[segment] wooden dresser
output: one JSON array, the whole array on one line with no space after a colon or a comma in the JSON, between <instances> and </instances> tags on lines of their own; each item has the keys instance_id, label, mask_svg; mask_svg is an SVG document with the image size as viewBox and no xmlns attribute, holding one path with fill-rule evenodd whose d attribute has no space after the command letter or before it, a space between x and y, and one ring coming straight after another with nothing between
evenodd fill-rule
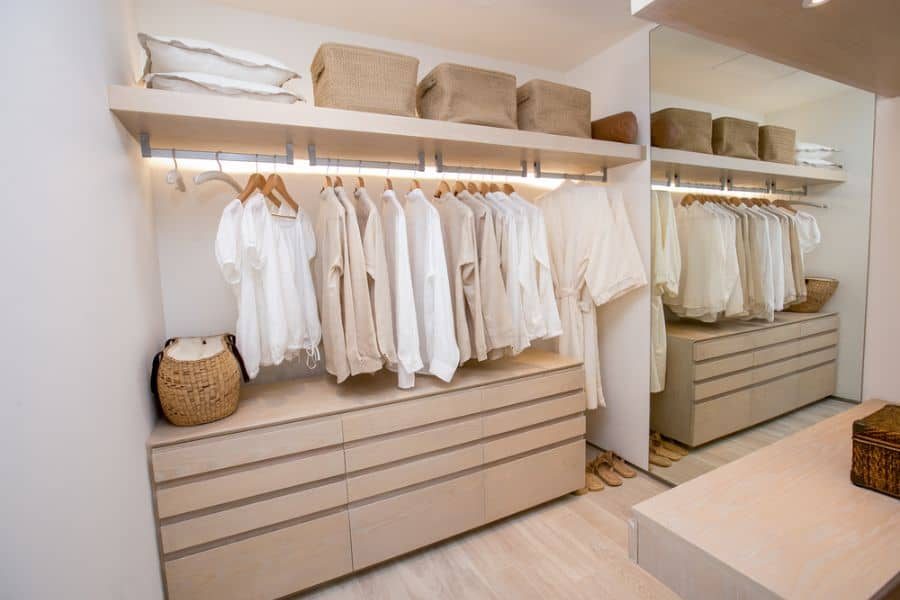
<instances>
[{"instance_id":1,"label":"wooden dresser","mask_svg":"<svg viewBox=\"0 0 900 600\"><path fill-rule=\"evenodd\" d=\"M378 563L561 496L584 485L584 374L580 361L532 350L515 358L461 368L451 384L419 376L415 390L396 389L396 375L386 372L356 378L339 387L324 377L245 387L238 411L226 420L184 429L160 421L149 439L148 450L163 574L169 600L278 598Z\"/></svg>"},{"instance_id":2,"label":"wooden dresser","mask_svg":"<svg viewBox=\"0 0 900 600\"><path fill-rule=\"evenodd\" d=\"M665 390L651 398L651 428L690 446L696 446L783 414L833 394L836 386L836 366L839 318L835 313L777 313L774 323L744 322L728 322L709 324L685 321L667 323L667 373Z\"/></svg>"}]
</instances>

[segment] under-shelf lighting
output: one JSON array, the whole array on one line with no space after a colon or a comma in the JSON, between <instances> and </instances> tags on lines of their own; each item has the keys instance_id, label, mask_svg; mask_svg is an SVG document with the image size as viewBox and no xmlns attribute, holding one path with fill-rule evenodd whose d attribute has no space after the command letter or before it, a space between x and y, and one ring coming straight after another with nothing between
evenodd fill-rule
<instances>
[{"instance_id":1,"label":"under-shelf lighting","mask_svg":"<svg viewBox=\"0 0 900 600\"><path fill-rule=\"evenodd\" d=\"M823 5L829 2L831 0L802 0L802 8L815 8Z\"/></svg>"}]
</instances>

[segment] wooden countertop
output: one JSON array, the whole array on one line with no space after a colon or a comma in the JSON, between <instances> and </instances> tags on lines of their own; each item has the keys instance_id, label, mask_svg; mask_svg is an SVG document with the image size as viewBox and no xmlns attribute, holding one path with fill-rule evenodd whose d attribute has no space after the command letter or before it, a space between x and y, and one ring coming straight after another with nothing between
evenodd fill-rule
<instances>
[{"instance_id":1,"label":"wooden countertop","mask_svg":"<svg viewBox=\"0 0 900 600\"><path fill-rule=\"evenodd\" d=\"M773 322L768 322L756 320L750 321L729 320L712 323L705 323L688 319L671 321L666 323L666 333L670 335L700 341L731 335L752 332L795 323L828 317L837 315L839 313L805 313L777 312Z\"/></svg>"},{"instance_id":2,"label":"wooden countertop","mask_svg":"<svg viewBox=\"0 0 900 600\"><path fill-rule=\"evenodd\" d=\"M695 548L782 598L871 598L900 572L900 500L852 485L850 478L852 422L879 409L885 403L871 400L633 507L639 521L648 519Z\"/></svg>"},{"instance_id":3,"label":"wooden countertop","mask_svg":"<svg viewBox=\"0 0 900 600\"><path fill-rule=\"evenodd\" d=\"M512 379L572 368L582 365L581 360L543 351L527 350L516 357L470 364L458 369L450 384L433 377L417 375L415 388L407 390L396 388L397 374L384 370L374 374L354 377L338 386L332 376L324 375L275 383L243 386L238 410L227 418L208 424L192 427L178 427L161 418L157 423L147 442L150 448L276 424L335 414L497 383Z\"/></svg>"}]
</instances>

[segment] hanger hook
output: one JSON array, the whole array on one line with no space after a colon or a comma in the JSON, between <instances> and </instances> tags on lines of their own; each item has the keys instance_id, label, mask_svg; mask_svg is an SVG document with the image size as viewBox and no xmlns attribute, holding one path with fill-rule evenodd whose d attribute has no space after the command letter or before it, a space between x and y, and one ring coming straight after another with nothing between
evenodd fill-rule
<instances>
[{"instance_id":1,"label":"hanger hook","mask_svg":"<svg viewBox=\"0 0 900 600\"><path fill-rule=\"evenodd\" d=\"M389 160L388 162L387 173L387 177L390 178L391 172L391 166L392 164Z\"/></svg>"},{"instance_id":2,"label":"hanger hook","mask_svg":"<svg viewBox=\"0 0 900 600\"><path fill-rule=\"evenodd\" d=\"M174 168L177 172L178 166L176 156L176 152L174 148L172 148L171 151L172 159L174 164Z\"/></svg>"},{"instance_id":3,"label":"hanger hook","mask_svg":"<svg viewBox=\"0 0 900 600\"><path fill-rule=\"evenodd\" d=\"M278 165L277 159L277 155L275 154L273 154L273 173L277 173L277 163Z\"/></svg>"},{"instance_id":4,"label":"hanger hook","mask_svg":"<svg viewBox=\"0 0 900 600\"><path fill-rule=\"evenodd\" d=\"M215 155L215 159L217 163L219 171L223 173L223 170L221 162L219 157L220 153L220 151L216 151Z\"/></svg>"},{"instance_id":5,"label":"hanger hook","mask_svg":"<svg viewBox=\"0 0 900 600\"><path fill-rule=\"evenodd\" d=\"M258 174L259 171L259 155L257 154L255 154L255 169Z\"/></svg>"}]
</instances>

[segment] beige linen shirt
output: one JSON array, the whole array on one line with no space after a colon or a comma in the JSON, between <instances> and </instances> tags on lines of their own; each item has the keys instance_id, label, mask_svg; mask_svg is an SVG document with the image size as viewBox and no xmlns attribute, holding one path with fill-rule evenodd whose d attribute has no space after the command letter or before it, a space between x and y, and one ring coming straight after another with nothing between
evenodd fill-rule
<instances>
[{"instance_id":1,"label":"beige linen shirt","mask_svg":"<svg viewBox=\"0 0 900 600\"><path fill-rule=\"evenodd\" d=\"M343 314L350 319L342 318L341 294L345 288L345 283L349 285L349 266L345 227L346 212L331 187L321 191L321 200L318 212L315 231L317 247L313 268L313 273L318 304L321 312L322 337L324 346L326 371L337 378L338 383L344 382L350 374L347 350L347 337L345 333L345 320L348 331L355 331L352 321L352 310L345 310Z\"/></svg>"}]
</instances>

